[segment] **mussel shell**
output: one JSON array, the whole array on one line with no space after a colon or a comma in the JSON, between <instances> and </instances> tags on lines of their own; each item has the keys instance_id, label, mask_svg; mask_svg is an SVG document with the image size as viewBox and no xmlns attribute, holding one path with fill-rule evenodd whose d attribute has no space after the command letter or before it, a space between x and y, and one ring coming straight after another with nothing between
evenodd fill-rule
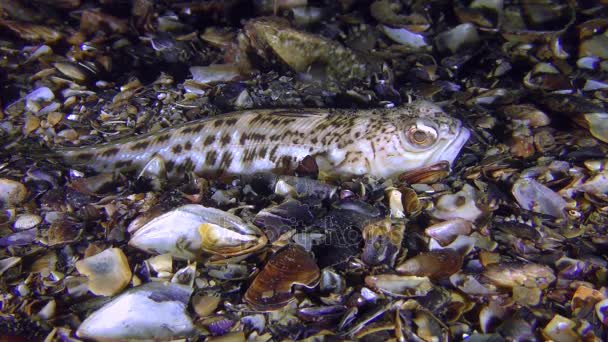
<instances>
[{"instance_id":1,"label":"mussel shell","mask_svg":"<svg viewBox=\"0 0 608 342\"><path fill-rule=\"evenodd\" d=\"M263 270L258 274L244 295L244 299L253 309L261 311L270 311L277 310L293 300L292 285L302 285L306 287L314 287L318 283L320 276L320 270L312 256L304 250L304 248L298 245L290 245L275 254L267 263Z\"/></svg>"}]
</instances>

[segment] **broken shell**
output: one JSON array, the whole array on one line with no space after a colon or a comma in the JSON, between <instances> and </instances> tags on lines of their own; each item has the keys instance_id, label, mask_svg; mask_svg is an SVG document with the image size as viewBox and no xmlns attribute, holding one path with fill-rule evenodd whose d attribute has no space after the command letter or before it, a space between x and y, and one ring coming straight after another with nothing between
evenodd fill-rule
<instances>
[{"instance_id":1,"label":"broken shell","mask_svg":"<svg viewBox=\"0 0 608 342\"><path fill-rule=\"evenodd\" d=\"M13 225L13 227L17 230L23 230L32 228L42 222L42 217L39 217L41 216L34 214L29 213L18 216L17 218Z\"/></svg>"},{"instance_id":2,"label":"broken shell","mask_svg":"<svg viewBox=\"0 0 608 342\"><path fill-rule=\"evenodd\" d=\"M579 341L582 339L579 335L575 330L577 326L577 323L567 318L560 315L556 314L550 322L542 329L542 333L544 337L548 340L564 342L572 342Z\"/></svg>"},{"instance_id":3,"label":"broken shell","mask_svg":"<svg viewBox=\"0 0 608 342\"><path fill-rule=\"evenodd\" d=\"M43 41L47 43L57 42L62 37L61 33L45 25L39 25L33 24L29 22L22 22L12 21L0 19L0 25L4 26L19 35L22 39L32 41Z\"/></svg>"},{"instance_id":4,"label":"broken shell","mask_svg":"<svg viewBox=\"0 0 608 342\"><path fill-rule=\"evenodd\" d=\"M186 310L192 292L192 288L177 284L171 283L150 282L129 290L111 301L85 319L79 327L77 333L79 337L97 340L125 340L130 339L169 340L173 338L185 337L191 334L195 328Z\"/></svg>"},{"instance_id":5,"label":"broken shell","mask_svg":"<svg viewBox=\"0 0 608 342\"><path fill-rule=\"evenodd\" d=\"M409 184L416 184L420 183L425 184L431 184L436 183L440 181L448 175L450 171L450 163L447 161L441 161L434 164L426 166L405 172L399 175L398 179Z\"/></svg>"},{"instance_id":6,"label":"broken shell","mask_svg":"<svg viewBox=\"0 0 608 342\"><path fill-rule=\"evenodd\" d=\"M318 283L320 276L320 271L315 261L310 254L305 251L304 248L298 245L289 245L272 256L262 271L256 277L244 295L244 300L256 310L265 311L270 311L278 309L284 306L294 299L292 292L293 285L302 285L306 287L314 287Z\"/></svg>"},{"instance_id":7,"label":"broken shell","mask_svg":"<svg viewBox=\"0 0 608 342\"><path fill-rule=\"evenodd\" d=\"M216 309L221 301L221 298L216 296L200 295L195 295L192 300L192 305L196 314L200 317L205 317L211 315Z\"/></svg>"},{"instance_id":8,"label":"broken shell","mask_svg":"<svg viewBox=\"0 0 608 342\"><path fill-rule=\"evenodd\" d=\"M379 291L393 296L404 297L424 296L433 289L433 285L428 277L406 276L390 274L381 274L379 275L370 275L365 278L365 284Z\"/></svg>"},{"instance_id":9,"label":"broken shell","mask_svg":"<svg viewBox=\"0 0 608 342\"><path fill-rule=\"evenodd\" d=\"M466 183L461 190L454 194L448 194L444 195L439 198L431 215L435 218L445 220L450 219L461 218L469 221L473 221L479 217L483 212L476 206L477 192L473 187Z\"/></svg>"},{"instance_id":10,"label":"broken shell","mask_svg":"<svg viewBox=\"0 0 608 342\"><path fill-rule=\"evenodd\" d=\"M507 117L512 120L519 120L527 122L531 127L539 127L546 126L550 124L550 118L543 112L531 105L525 104L520 105L513 105L505 106L499 110Z\"/></svg>"},{"instance_id":11,"label":"broken shell","mask_svg":"<svg viewBox=\"0 0 608 342\"><path fill-rule=\"evenodd\" d=\"M132 246L146 251L160 254L169 253L176 258L185 259L196 259L201 257L202 252L226 256L234 256L249 253L259 249L266 245L267 239L263 232L256 227L246 223L238 217L218 209L191 204L182 206L160 216L148 222L134 233L129 243Z\"/></svg>"},{"instance_id":12,"label":"broken shell","mask_svg":"<svg viewBox=\"0 0 608 342\"><path fill-rule=\"evenodd\" d=\"M402 200L406 214L410 217L414 217L418 215L422 211L423 207L423 203L418 196L415 190L411 188L401 188L402 196Z\"/></svg>"},{"instance_id":13,"label":"broken shell","mask_svg":"<svg viewBox=\"0 0 608 342\"><path fill-rule=\"evenodd\" d=\"M463 256L458 252L452 249L444 249L440 250L435 250L425 253L421 253L407 260L403 263L396 267L397 272L406 275L422 276L439 279L448 277L457 272L461 269L463 261Z\"/></svg>"},{"instance_id":14,"label":"broken shell","mask_svg":"<svg viewBox=\"0 0 608 342\"><path fill-rule=\"evenodd\" d=\"M9 257L0 260L0 276L7 270L12 267L20 263L22 259L20 258L22 257Z\"/></svg>"},{"instance_id":15,"label":"broken shell","mask_svg":"<svg viewBox=\"0 0 608 342\"><path fill-rule=\"evenodd\" d=\"M567 219L566 209L567 207L567 202L558 194L549 188L530 178L523 178L516 181L512 188L512 192L519 205L523 208L534 212L552 216L558 218Z\"/></svg>"},{"instance_id":16,"label":"broken shell","mask_svg":"<svg viewBox=\"0 0 608 342\"><path fill-rule=\"evenodd\" d=\"M433 238L439 242L443 246L444 246L452 242L459 235L469 235L472 230L472 223L469 221L460 218L456 218L438 223L428 227L425 230L425 234Z\"/></svg>"},{"instance_id":17,"label":"broken shell","mask_svg":"<svg viewBox=\"0 0 608 342\"><path fill-rule=\"evenodd\" d=\"M80 274L86 275L89 279L89 288L91 292L97 295L103 295L108 296L116 294L126 287L131 279L132 274L126 257L120 248L111 248L93 256L80 260L75 264L76 268Z\"/></svg>"},{"instance_id":18,"label":"broken shell","mask_svg":"<svg viewBox=\"0 0 608 342\"><path fill-rule=\"evenodd\" d=\"M602 113L589 113L580 115L575 117L575 122L584 127L588 129L594 137L608 144L608 113Z\"/></svg>"},{"instance_id":19,"label":"broken shell","mask_svg":"<svg viewBox=\"0 0 608 342\"><path fill-rule=\"evenodd\" d=\"M425 36L422 34L413 32L407 29L403 28L392 28L385 25L381 25L381 30L393 41L406 46L412 49L412 51L421 51L425 50L430 49L430 46L426 40Z\"/></svg>"},{"instance_id":20,"label":"broken shell","mask_svg":"<svg viewBox=\"0 0 608 342\"><path fill-rule=\"evenodd\" d=\"M604 299L604 300L598 302L595 306L595 311L597 316L602 323L606 326L608 326L608 299Z\"/></svg>"},{"instance_id":21,"label":"broken shell","mask_svg":"<svg viewBox=\"0 0 608 342\"><path fill-rule=\"evenodd\" d=\"M466 24L461 24L447 31L438 34L435 39L435 43L439 51L446 52L450 52L454 54L466 48L470 48L476 46L480 40L476 27L470 23L464 23Z\"/></svg>"},{"instance_id":22,"label":"broken shell","mask_svg":"<svg viewBox=\"0 0 608 342\"><path fill-rule=\"evenodd\" d=\"M363 228L363 237L365 243L361 257L363 261L368 265L373 266L383 263L392 266L395 262L397 256L400 251L405 228L403 224L396 223L392 224L390 219L385 219L380 221L369 224Z\"/></svg>"},{"instance_id":23,"label":"broken shell","mask_svg":"<svg viewBox=\"0 0 608 342\"><path fill-rule=\"evenodd\" d=\"M50 88L46 87L39 87L29 93L25 96L25 100L29 101L40 102L47 102L52 101L55 97L54 93L53 92Z\"/></svg>"},{"instance_id":24,"label":"broken shell","mask_svg":"<svg viewBox=\"0 0 608 342\"><path fill-rule=\"evenodd\" d=\"M495 263L487 266L483 273L484 277L490 280L495 285L502 287L512 288L516 286L537 287L545 288L556 280L556 277L553 270L546 266L534 263L521 264L519 263Z\"/></svg>"},{"instance_id":25,"label":"broken shell","mask_svg":"<svg viewBox=\"0 0 608 342\"><path fill-rule=\"evenodd\" d=\"M392 218L405 218L404 207L402 201L402 193L398 190L394 188L389 188L386 190L389 202L390 214Z\"/></svg>"},{"instance_id":26,"label":"broken shell","mask_svg":"<svg viewBox=\"0 0 608 342\"><path fill-rule=\"evenodd\" d=\"M0 179L0 204L4 207L13 207L19 205L25 201L27 193L27 189L24 185L19 182L8 179Z\"/></svg>"},{"instance_id":27,"label":"broken shell","mask_svg":"<svg viewBox=\"0 0 608 342\"><path fill-rule=\"evenodd\" d=\"M83 82L87 80L88 76L84 68L76 64L67 62L59 62L54 64L54 67L66 76L76 81Z\"/></svg>"},{"instance_id":28,"label":"broken shell","mask_svg":"<svg viewBox=\"0 0 608 342\"><path fill-rule=\"evenodd\" d=\"M241 76L238 67L234 65L226 64L214 64L207 66L196 66L190 67L190 71L195 81L200 83L205 84L220 82L228 82L236 80Z\"/></svg>"}]
</instances>

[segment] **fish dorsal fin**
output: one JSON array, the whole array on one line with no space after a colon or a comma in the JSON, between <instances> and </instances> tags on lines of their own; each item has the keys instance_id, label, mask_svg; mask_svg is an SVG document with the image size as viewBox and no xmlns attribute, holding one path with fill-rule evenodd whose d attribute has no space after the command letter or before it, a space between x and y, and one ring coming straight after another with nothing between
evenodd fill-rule
<instances>
[{"instance_id":1,"label":"fish dorsal fin","mask_svg":"<svg viewBox=\"0 0 608 342\"><path fill-rule=\"evenodd\" d=\"M282 109L269 113L273 116L283 117L290 118L307 118L322 117L328 114L325 110L325 112L313 109Z\"/></svg>"}]
</instances>

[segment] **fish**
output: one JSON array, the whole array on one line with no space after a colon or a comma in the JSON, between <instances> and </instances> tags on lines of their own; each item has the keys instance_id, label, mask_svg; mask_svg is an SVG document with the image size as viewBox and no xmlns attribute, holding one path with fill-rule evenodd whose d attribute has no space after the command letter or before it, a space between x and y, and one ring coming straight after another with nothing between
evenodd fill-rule
<instances>
[{"instance_id":1,"label":"fish","mask_svg":"<svg viewBox=\"0 0 608 342\"><path fill-rule=\"evenodd\" d=\"M140 171L153 161L162 161L169 179L178 179L191 172L201 175L217 174L240 175L262 172L285 173L295 169L306 156L314 157L320 172L332 177L345 178L364 175L380 178L392 178L406 171L447 160L451 165L470 136L470 131L462 125L461 121L445 113L439 106L427 101L418 101L392 108L362 109L264 109L238 111L189 122L182 125L150 133L97 145L65 148L55 151L68 165L98 172L106 172L136 170Z\"/></svg>"}]
</instances>

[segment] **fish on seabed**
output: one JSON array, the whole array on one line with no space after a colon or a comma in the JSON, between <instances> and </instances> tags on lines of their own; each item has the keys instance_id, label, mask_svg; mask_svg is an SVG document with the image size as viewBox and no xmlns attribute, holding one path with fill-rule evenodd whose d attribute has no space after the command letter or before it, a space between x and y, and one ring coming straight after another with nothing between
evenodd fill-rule
<instances>
[{"instance_id":1,"label":"fish on seabed","mask_svg":"<svg viewBox=\"0 0 608 342\"><path fill-rule=\"evenodd\" d=\"M328 175L341 178L362 175L386 178L396 176L405 171L418 168L444 160L452 163L470 136L469 130L463 127L460 121L447 115L441 108L429 102L419 101L398 107L366 110L334 109L272 109L239 111L190 122L183 125L143 135L99 145L60 149L56 152L70 165L77 167L86 167L97 172L140 170L153 159L163 161L169 178L177 179L189 172L200 174L248 174L267 171L282 172L294 169L307 155L315 158L320 171Z\"/></svg>"}]
</instances>

